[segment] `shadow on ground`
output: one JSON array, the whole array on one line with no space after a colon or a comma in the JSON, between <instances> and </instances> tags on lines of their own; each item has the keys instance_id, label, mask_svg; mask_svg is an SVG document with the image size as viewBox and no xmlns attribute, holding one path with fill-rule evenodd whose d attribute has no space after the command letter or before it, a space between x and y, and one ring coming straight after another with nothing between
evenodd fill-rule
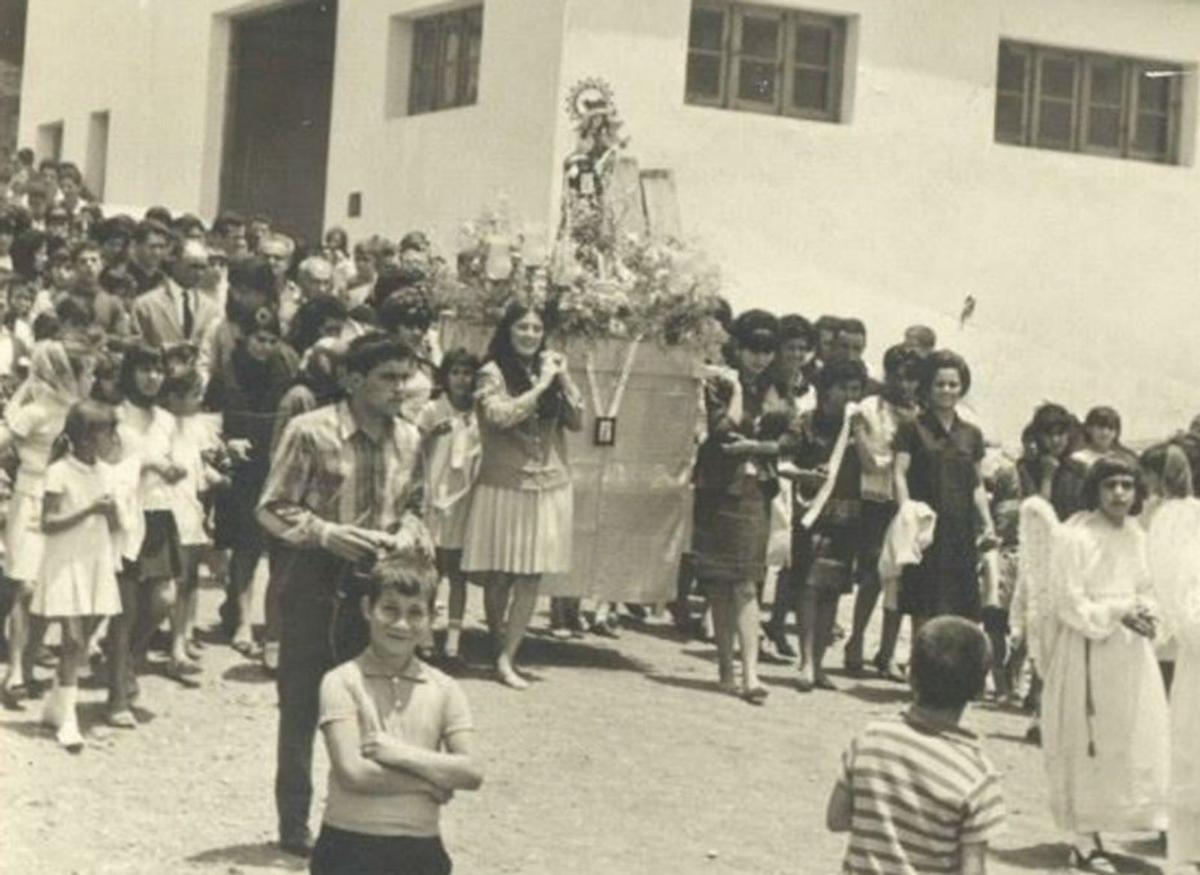
<instances>
[{"instance_id":1,"label":"shadow on ground","mask_svg":"<svg viewBox=\"0 0 1200 875\"><path fill-rule=\"evenodd\" d=\"M1067 870L1070 851L1065 843L1041 843L1020 848L1004 849L992 849L990 856L1011 866L1036 872ZM1162 875L1163 871L1160 867L1146 860L1112 852L1110 857L1117 871L1123 875ZM1134 843L1126 846L1130 851L1140 847L1142 843ZM1158 849L1156 843L1148 854Z\"/></svg>"},{"instance_id":2,"label":"shadow on ground","mask_svg":"<svg viewBox=\"0 0 1200 875\"><path fill-rule=\"evenodd\" d=\"M260 663L243 662L232 666L222 673L222 679L238 683L253 684L274 684L274 679L263 667Z\"/></svg>"},{"instance_id":3,"label":"shadow on ground","mask_svg":"<svg viewBox=\"0 0 1200 875\"><path fill-rule=\"evenodd\" d=\"M880 705L889 704L899 704L911 701L911 692L907 687L896 684L891 684L887 686L868 686L861 683L854 686L841 688L843 692L863 702Z\"/></svg>"},{"instance_id":4,"label":"shadow on ground","mask_svg":"<svg viewBox=\"0 0 1200 875\"><path fill-rule=\"evenodd\" d=\"M652 670L647 663L628 657L611 645L596 646L579 640L561 641L550 638L530 635L523 642L519 661L525 665L544 667L566 667L571 668L628 671L645 674Z\"/></svg>"},{"instance_id":5,"label":"shadow on ground","mask_svg":"<svg viewBox=\"0 0 1200 875\"><path fill-rule=\"evenodd\" d=\"M305 871L308 862L283 852L273 843L263 843L248 843L207 850L188 857L186 862L198 864L230 864L230 871L236 871L233 866L268 867L291 871Z\"/></svg>"}]
</instances>

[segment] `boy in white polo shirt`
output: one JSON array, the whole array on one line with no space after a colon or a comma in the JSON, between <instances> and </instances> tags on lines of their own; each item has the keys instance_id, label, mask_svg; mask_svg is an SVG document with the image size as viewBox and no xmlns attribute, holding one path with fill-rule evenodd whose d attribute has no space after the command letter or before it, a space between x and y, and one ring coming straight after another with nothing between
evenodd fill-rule
<instances>
[{"instance_id":1,"label":"boy in white polo shirt","mask_svg":"<svg viewBox=\"0 0 1200 875\"><path fill-rule=\"evenodd\" d=\"M431 559L411 550L381 559L371 573L361 607L369 626L370 642L362 654L326 673L321 685L319 719L331 765L323 825L310 861L313 875L354 872L358 875L440 875L451 872L451 862L440 840L439 810L455 790L477 790L483 777L472 756L472 721L465 696L454 679L419 660L415 652L430 623L429 603L437 578Z\"/></svg>"}]
</instances>

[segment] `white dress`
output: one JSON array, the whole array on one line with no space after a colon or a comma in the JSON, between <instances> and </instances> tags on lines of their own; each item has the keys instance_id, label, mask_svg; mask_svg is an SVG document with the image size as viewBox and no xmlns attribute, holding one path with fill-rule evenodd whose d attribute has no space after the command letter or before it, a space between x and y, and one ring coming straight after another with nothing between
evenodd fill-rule
<instances>
[{"instance_id":1,"label":"white dress","mask_svg":"<svg viewBox=\"0 0 1200 875\"><path fill-rule=\"evenodd\" d=\"M219 414L198 414L175 417L174 428L171 439L171 455L175 463L184 469L185 477L167 487L172 496L172 510L176 523L181 546L202 546L209 543L210 539L204 525L205 511L200 495L209 484L208 471L202 455L205 451L216 447L220 441L221 418Z\"/></svg>"},{"instance_id":2,"label":"white dress","mask_svg":"<svg viewBox=\"0 0 1200 875\"><path fill-rule=\"evenodd\" d=\"M108 616L121 613L120 598L116 575L118 557L106 518L98 514L91 514L70 528L45 537L45 549L31 607L32 613L47 617L90 616ZM61 495L60 508L63 513L73 513L95 503L104 494L111 494L111 486L101 466L85 464L71 454L49 465L45 479L45 494Z\"/></svg>"},{"instance_id":3,"label":"white dress","mask_svg":"<svg viewBox=\"0 0 1200 875\"><path fill-rule=\"evenodd\" d=\"M13 489L5 535L5 546L8 559L7 575L14 580L33 582L37 579L44 548L44 539L41 530L43 484L52 444L63 428L67 410L65 406L36 400L22 405L11 404L6 412L6 422L15 438L20 463Z\"/></svg>"},{"instance_id":4,"label":"white dress","mask_svg":"<svg viewBox=\"0 0 1200 875\"><path fill-rule=\"evenodd\" d=\"M1172 866L1200 860L1200 747L1196 741L1200 718L1200 498L1169 499L1159 507L1149 528L1148 549L1151 570L1166 632L1173 633L1177 644L1175 674L1171 692L1171 782L1169 798L1169 857Z\"/></svg>"},{"instance_id":5,"label":"white dress","mask_svg":"<svg viewBox=\"0 0 1200 875\"><path fill-rule=\"evenodd\" d=\"M463 550L472 488L478 472L482 445L474 408L464 411L456 410L444 395L428 403L416 422L423 435L428 435L424 460L425 486L425 518L430 534L438 548L448 550ZM437 429L444 429L437 435L432 434Z\"/></svg>"},{"instance_id":6,"label":"white dress","mask_svg":"<svg viewBox=\"0 0 1200 875\"><path fill-rule=\"evenodd\" d=\"M1154 605L1143 530L1132 518L1118 529L1097 511L1077 515L1062 529L1054 550L1054 626L1045 656L1042 708L1043 750L1048 777L1051 812L1058 828L1071 833L1157 831L1166 829L1169 763L1168 706L1152 643L1121 624L1122 617L1138 604Z\"/></svg>"}]
</instances>

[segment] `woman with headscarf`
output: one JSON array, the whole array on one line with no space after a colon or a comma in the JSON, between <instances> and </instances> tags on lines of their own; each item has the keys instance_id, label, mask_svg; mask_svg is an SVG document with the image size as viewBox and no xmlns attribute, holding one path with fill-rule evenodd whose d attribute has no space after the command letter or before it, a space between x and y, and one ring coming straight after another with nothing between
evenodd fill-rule
<instances>
[{"instance_id":1,"label":"woman with headscarf","mask_svg":"<svg viewBox=\"0 0 1200 875\"><path fill-rule=\"evenodd\" d=\"M1193 496L1191 468L1184 450L1171 442L1146 450L1140 458L1151 496L1158 500L1148 523L1147 550L1151 576L1161 612L1163 637L1175 639L1174 677L1170 688L1171 735L1170 790L1168 798L1169 843L1168 848L1171 871L1200 864L1200 751L1195 742L1196 727L1200 724L1200 500Z\"/></svg>"},{"instance_id":2,"label":"woman with headscarf","mask_svg":"<svg viewBox=\"0 0 1200 875\"><path fill-rule=\"evenodd\" d=\"M52 445L63 429L67 413L72 404L88 396L88 387L82 364L71 357L60 341L46 341L35 345L31 359L29 377L13 396L5 410L5 429L0 442L11 442L17 453L19 462L6 528L7 577L16 591L11 617L9 668L3 686L3 702L6 707L19 709L20 693L33 694L37 691L33 675L33 643L39 636L30 634L29 602L41 563L44 543L41 527L43 485Z\"/></svg>"},{"instance_id":3,"label":"woman with headscarf","mask_svg":"<svg viewBox=\"0 0 1200 875\"><path fill-rule=\"evenodd\" d=\"M265 537L254 513L269 471L277 408L293 377L292 357L282 350L281 329L277 312L269 307L233 307L239 332L227 364L214 369L204 401L209 409L222 413L222 435L233 456L232 486L217 497L214 540L217 547L231 550L229 589L223 613L234 649L246 656L254 650L250 624L251 586L257 566L266 546Z\"/></svg>"}]
</instances>

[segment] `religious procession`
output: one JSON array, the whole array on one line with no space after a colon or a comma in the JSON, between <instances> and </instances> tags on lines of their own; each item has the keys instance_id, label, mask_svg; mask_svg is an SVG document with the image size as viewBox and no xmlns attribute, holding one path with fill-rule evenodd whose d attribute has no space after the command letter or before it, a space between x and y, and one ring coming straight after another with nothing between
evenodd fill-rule
<instances>
[{"instance_id":1,"label":"religious procession","mask_svg":"<svg viewBox=\"0 0 1200 875\"><path fill-rule=\"evenodd\" d=\"M228 41L227 108L211 196L181 197L190 168L148 185L174 140L109 140L109 111L91 113L86 139L40 117L68 99L37 65L57 4L30 0L19 17L25 65L19 144L0 157L0 617L0 872L310 872L321 875L481 872L1197 873L1200 861L1200 655L1200 414L1171 351L1120 371L1129 353L1103 347L1140 316L1096 312L1069 289L1063 303L1002 300L1013 275L969 250L948 303L931 295L955 264L911 261L909 228L857 243L851 282L819 179L781 194L824 214L793 234L754 174L789 175L748 139L759 122L850 130L873 122L868 13L831 14L712 0L673 0L692 146L650 122L641 91L596 48L615 21L634 32L627 0L602 0L556 35L595 73L553 83L544 148L553 157L539 196L473 181L460 192L431 177L392 206L366 183L339 204L339 88L356 75L340 54L368 4L312 0L216 16ZM1197 99L1180 36L1148 27L1134 56L1113 54L1110 31L1076 52L1003 36L986 58L1002 158L1040 157L1186 174ZM520 12L489 3L395 14L385 41L409 47L402 93L385 93L399 149L466 149L467 128L445 140L423 121L487 106L485 52L539 31ZM706 116L752 112L740 137L755 170L729 170L759 214L697 203L735 190L687 164L687 148L720 148ZM844 278L819 292L814 273L781 298L753 267L783 252ZM1029 235L998 217L1036 272L1058 277L1078 255L1062 241L1054 259L1033 211ZM79 12L98 30L133 22L152 31L181 22L155 0L124 12ZM1148 305L1160 279L1105 237L1084 247L1100 270L1145 270ZM971 219L929 194L930 226L965 227ZM897 297L850 292L873 276L872 247ZM970 197L999 214L1013 194L1002 184ZM1042 19L997 0L1015 34ZM1146 317L1147 330L1177 331L1178 311ZM319 140L330 167L315 185L309 150ZM1200 40L1200 14L1180 13L1180 30ZM1082 169L1044 168L1043 185Z\"/></svg>"}]
</instances>

